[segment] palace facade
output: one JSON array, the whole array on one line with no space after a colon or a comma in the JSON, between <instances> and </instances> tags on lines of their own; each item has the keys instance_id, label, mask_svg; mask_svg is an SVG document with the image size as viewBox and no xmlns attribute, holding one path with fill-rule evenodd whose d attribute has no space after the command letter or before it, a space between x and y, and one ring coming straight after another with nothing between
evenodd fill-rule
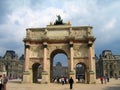
<instances>
[{"instance_id":1,"label":"palace facade","mask_svg":"<svg viewBox=\"0 0 120 90\"><path fill-rule=\"evenodd\" d=\"M114 55L111 50L105 50L100 54L99 59L97 57L96 64L96 69L97 77L104 76L106 75L111 78L120 77L120 55Z\"/></svg>"},{"instance_id":2,"label":"palace facade","mask_svg":"<svg viewBox=\"0 0 120 90\"><path fill-rule=\"evenodd\" d=\"M0 74L6 74L9 79L11 79L22 78L23 74L24 64L24 55L22 55L18 60L18 55L14 52L16 51L11 50L7 50L4 56L0 58Z\"/></svg>"}]
</instances>

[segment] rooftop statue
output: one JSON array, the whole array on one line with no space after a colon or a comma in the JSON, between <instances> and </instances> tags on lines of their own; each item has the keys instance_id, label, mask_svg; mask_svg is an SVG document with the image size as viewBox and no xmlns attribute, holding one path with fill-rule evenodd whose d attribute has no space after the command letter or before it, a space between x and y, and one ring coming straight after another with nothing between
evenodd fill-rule
<instances>
[{"instance_id":1,"label":"rooftop statue","mask_svg":"<svg viewBox=\"0 0 120 90\"><path fill-rule=\"evenodd\" d=\"M57 15L57 18L59 18L55 21L54 25L63 25L64 24L62 18L61 20L61 16L59 15Z\"/></svg>"}]
</instances>

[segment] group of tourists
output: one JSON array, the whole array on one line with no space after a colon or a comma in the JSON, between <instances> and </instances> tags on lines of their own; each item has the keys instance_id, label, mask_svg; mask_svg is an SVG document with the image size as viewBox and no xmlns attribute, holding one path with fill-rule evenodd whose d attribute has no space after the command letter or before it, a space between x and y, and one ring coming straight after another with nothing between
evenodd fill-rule
<instances>
[{"instance_id":1,"label":"group of tourists","mask_svg":"<svg viewBox=\"0 0 120 90\"><path fill-rule=\"evenodd\" d=\"M55 82L60 83L63 85L68 83L68 78L63 76L61 77L57 77L53 79L53 82L57 83Z\"/></svg>"},{"instance_id":2,"label":"group of tourists","mask_svg":"<svg viewBox=\"0 0 120 90\"><path fill-rule=\"evenodd\" d=\"M109 79L108 75L104 75L106 76L101 76L100 78L101 84L105 84L104 83L106 84L108 81L109 83Z\"/></svg>"},{"instance_id":3,"label":"group of tourists","mask_svg":"<svg viewBox=\"0 0 120 90\"><path fill-rule=\"evenodd\" d=\"M8 79L5 74L1 75L0 76L0 90L6 90L6 86Z\"/></svg>"},{"instance_id":4,"label":"group of tourists","mask_svg":"<svg viewBox=\"0 0 120 90\"><path fill-rule=\"evenodd\" d=\"M54 79L54 82L58 81L57 82L57 83L61 83L63 85L69 83L70 87L71 90L73 87L73 85L74 81L72 77L71 76L69 80L67 77L62 77L60 78L58 77Z\"/></svg>"}]
</instances>

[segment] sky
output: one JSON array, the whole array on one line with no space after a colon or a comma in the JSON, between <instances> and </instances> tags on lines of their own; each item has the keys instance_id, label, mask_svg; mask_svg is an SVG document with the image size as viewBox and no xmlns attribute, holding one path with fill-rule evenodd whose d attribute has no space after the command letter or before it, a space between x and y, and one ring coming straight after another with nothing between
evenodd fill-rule
<instances>
[{"instance_id":1,"label":"sky","mask_svg":"<svg viewBox=\"0 0 120 90\"><path fill-rule=\"evenodd\" d=\"M112 50L113 55L120 55L120 0L0 0L0 56L2 56L5 54L6 50L14 50L18 55L19 56L24 53L24 46L23 39L25 38L26 34L26 28L42 27L46 27L52 20L53 23L56 19L56 15L60 15L64 22L70 21L73 27L74 26L87 26L89 25L93 27L93 33L96 38L95 43L95 51L96 55L97 55L101 54L103 50Z\"/></svg>"}]
</instances>

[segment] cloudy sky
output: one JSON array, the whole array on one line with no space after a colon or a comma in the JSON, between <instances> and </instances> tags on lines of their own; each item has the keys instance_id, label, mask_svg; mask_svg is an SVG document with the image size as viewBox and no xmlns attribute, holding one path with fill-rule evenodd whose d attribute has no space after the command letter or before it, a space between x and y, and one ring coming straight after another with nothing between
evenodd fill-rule
<instances>
[{"instance_id":1,"label":"cloudy sky","mask_svg":"<svg viewBox=\"0 0 120 90\"><path fill-rule=\"evenodd\" d=\"M7 49L8 50L15 50L16 52L20 56L24 51L24 44L22 41L25 36L26 32L25 30L26 28L35 27L46 27L46 25L48 25L50 21L54 22L56 18L57 17L55 16L60 14L64 22L71 21L72 26L76 26L89 25L93 26L93 31L96 38L95 45L95 51L98 56L102 51L106 49L108 50L112 50L113 54L119 54L120 56L120 0L0 0L0 56L3 56Z\"/></svg>"}]
</instances>

